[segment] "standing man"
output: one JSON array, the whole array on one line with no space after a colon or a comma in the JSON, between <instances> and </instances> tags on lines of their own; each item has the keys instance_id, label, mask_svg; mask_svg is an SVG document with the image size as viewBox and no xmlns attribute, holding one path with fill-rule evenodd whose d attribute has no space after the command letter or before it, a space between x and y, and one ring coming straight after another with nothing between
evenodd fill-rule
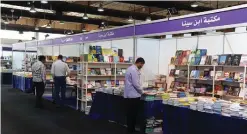
<instances>
[{"instance_id":1,"label":"standing man","mask_svg":"<svg viewBox=\"0 0 247 134\"><path fill-rule=\"evenodd\" d=\"M61 105L59 106L63 106L64 105L66 89L66 77L69 76L69 70L68 65L64 62L62 61L63 57L64 56L60 55L58 56L58 60L52 64L52 66L51 73L54 79L55 87L55 92L54 90L55 96L54 94L56 104ZM61 93L61 98L59 94Z\"/></svg>"},{"instance_id":2,"label":"standing man","mask_svg":"<svg viewBox=\"0 0 247 134\"><path fill-rule=\"evenodd\" d=\"M140 100L143 93L143 90L140 83L140 70L143 66L145 63L144 59L142 58L138 58L134 64L128 68L125 77L125 81L124 98L126 99L127 117L127 122L128 132L131 133L135 132L135 127L138 114L142 107L142 101Z\"/></svg>"},{"instance_id":3,"label":"standing man","mask_svg":"<svg viewBox=\"0 0 247 134\"><path fill-rule=\"evenodd\" d=\"M45 66L44 64L46 60L45 56L41 55L38 57L38 61L33 64L32 67L32 74L33 80L32 78L33 84L33 88L36 89L36 107L39 108L43 108L42 100L42 96L44 92L46 79L46 71Z\"/></svg>"}]
</instances>

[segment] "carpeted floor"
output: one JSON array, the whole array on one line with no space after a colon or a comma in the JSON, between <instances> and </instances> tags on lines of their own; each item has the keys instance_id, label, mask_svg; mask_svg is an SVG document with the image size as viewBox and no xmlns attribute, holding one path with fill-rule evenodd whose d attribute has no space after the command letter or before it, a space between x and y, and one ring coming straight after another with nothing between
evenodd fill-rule
<instances>
[{"instance_id":1,"label":"carpeted floor","mask_svg":"<svg viewBox=\"0 0 247 134\"><path fill-rule=\"evenodd\" d=\"M7 86L2 86L1 91L1 134L62 134L125 134L125 128L117 124L106 121L97 121L89 119L85 116L82 112L76 111L70 108L56 108L52 103L47 100L44 100L45 109L38 109L34 108L35 97L31 94L24 93L17 89L13 89Z\"/></svg>"}]
</instances>

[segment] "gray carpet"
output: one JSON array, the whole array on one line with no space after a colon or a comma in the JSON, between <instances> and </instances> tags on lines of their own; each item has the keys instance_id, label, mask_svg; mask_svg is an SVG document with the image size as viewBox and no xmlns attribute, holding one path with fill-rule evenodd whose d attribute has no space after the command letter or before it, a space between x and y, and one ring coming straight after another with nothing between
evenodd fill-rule
<instances>
[{"instance_id":1,"label":"gray carpet","mask_svg":"<svg viewBox=\"0 0 247 134\"><path fill-rule=\"evenodd\" d=\"M1 91L1 134L62 134L125 134L125 128L117 124L106 121L92 120L85 116L82 112L76 111L70 108L56 108L54 104L44 99L44 103L45 109L40 109L34 108L35 96L28 94L24 93L17 89L13 89L8 86L2 86Z\"/></svg>"}]
</instances>

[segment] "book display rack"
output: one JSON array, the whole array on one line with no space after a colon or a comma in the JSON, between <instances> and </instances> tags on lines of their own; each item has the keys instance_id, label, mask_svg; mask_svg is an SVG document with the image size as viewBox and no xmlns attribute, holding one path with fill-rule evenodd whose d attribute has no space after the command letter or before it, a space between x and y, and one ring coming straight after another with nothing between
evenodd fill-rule
<instances>
[{"instance_id":1,"label":"book display rack","mask_svg":"<svg viewBox=\"0 0 247 134\"><path fill-rule=\"evenodd\" d=\"M201 95L225 98L231 97L229 98L235 97L246 98L246 60L245 55L238 54L234 55L227 54L211 56L206 55L207 50L203 49L199 49L193 52L188 50L184 51L180 51L180 50L176 52L176 57L172 57L171 62L169 66L169 77L173 79L170 80L169 89L172 90L180 90L188 92L195 95Z\"/></svg>"}]
</instances>

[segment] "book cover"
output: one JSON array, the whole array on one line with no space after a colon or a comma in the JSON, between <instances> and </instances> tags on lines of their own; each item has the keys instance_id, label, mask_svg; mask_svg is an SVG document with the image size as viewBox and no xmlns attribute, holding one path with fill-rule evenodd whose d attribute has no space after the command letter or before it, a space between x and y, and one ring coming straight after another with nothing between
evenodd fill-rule
<instances>
[{"instance_id":1,"label":"book cover","mask_svg":"<svg viewBox=\"0 0 247 134\"><path fill-rule=\"evenodd\" d=\"M182 58L182 62L181 65L187 65L188 63L188 57L187 56Z\"/></svg>"},{"instance_id":2,"label":"book cover","mask_svg":"<svg viewBox=\"0 0 247 134\"><path fill-rule=\"evenodd\" d=\"M227 55L227 56L226 60L225 65L230 65L228 66L232 65L233 57L233 55L229 55L231 54Z\"/></svg>"},{"instance_id":3,"label":"book cover","mask_svg":"<svg viewBox=\"0 0 247 134\"><path fill-rule=\"evenodd\" d=\"M215 55L213 57L212 55L212 60L211 64L214 65L218 65L218 60L219 56Z\"/></svg>"},{"instance_id":4,"label":"book cover","mask_svg":"<svg viewBox=\"0 0 247 134\"><path fill-rule=\"evenodd\" d=\"M123 49L118 49L118 56L121 57L123 56Z\"/></svg>"},{"instance_id":5,"label":"book cover","mask_svg":"<svg viewBox=\"0 0 247 134\"><path fill-rule=\"evenodd\" d=\"M205 63L205 65L211 65L212 57L213 56L207 56Z\"/></svg>"},{"instance_id":6,"label":"book cover","mask_svg":"<svg viewBox=\"0 0 247 134\"><path fill-rule=\"evenodd\" d=\"M230 72L224 72L224 78L227 78L225 79L230 78Z\"/></svg>"},{"instance_id":7,"label":"book cover","mask_svg":"<svg viewBox=\"0 0 247 134\"><path fill-rule=\"evenodd\" d=\"M112 56L118 56L118 48L114 47L112 49Z\"/></svg>"},{"instance_id":8,"label":"book cover","mask_svg":"<svg viewBox=\"0 0 247 134\"><path fill-rule=\"evenodd\" d=\"M246 66L247 64L247 55L242 55L241 57L240 64L238 65L242 66Z\"/></svg>"},{"instance_id":9,"label":"book cover","mask_svg":"<svg viewBox=\"0 0 247 134\"><path fill-rule=\"evenodd\" d=\"M195 57L195 61L194 65L199 65L201 60L201 57Z\"/></svg>"},{"instance_id":10,"label":"book cover","mask_svg":"<svg viewBox=\"0 0 247 134\"><path fill-rule=\"evenodd\" d=\"M236 54L232 56L232 65L235 66L239 66L241 58L242 55L240 54Z\"/></svg>"},{"instance_id":11,"label":"book cover","mask_svg":"<svg viewBox=\"0 0 247 134\"><path fill-rule=\"evenodd\" d=\"M200 74L200 72L201 71L197 70L195 72L195 78L199 78Z\"/></svg>"},{"instance_id":12,"label":"book cover","mask_svg":"<svg viewBox=\"0 0 247 134\"><path fill-rule=\"evenodd\" d=\"M210 71L208 70L204 70L204 76L203 77L207 79L211 78L210 77Z\"/></svg>"},{"instance_id":13,"label":"book cover","mask_svg":"<svg viewBox=\"0 0 247 134\"><path fill-rule=\"evenodd\" d=\"M222 79L223 75L223 71L216 71L215 78L216 80L221 79Z\"/></svg>"},{"instance_id":14,"label":"book cover","mask_svg":"<svg viewBox=\"0 0 247 134\"><path fill-rule=\"evenodd\" d=\"M197 49L195 55L195 57L200 57L201 55L201 50L199 49Z\"/></svg>"},{"instance_id":15,"label":"book cover","mask_svg":"<svg viewBox=\"0 0 247 134\"><path fill-rule=\"evenodd\" d=\"M118 63L119 61L119 56L114 56L113 59L115 63Z\"/></svg>"},{"instance_id":16,"label":"book cover","mask_svg":"<svg viewBox=\"0 0 247 134\"><path fill-rule=\"evenodd\" d=\"M179 76L179 74L180 70L175 70L175 76Z\"/></svg>"},{"instance_id":17,"label":"book cover","mask_svg":"<svg viewBox=\"0 0 247 134\"><path fill-rule=\"evenodd\" d=\"M225 65L227 59L227 55L221 55L220 54L219 58L218 62L219 60L218 64L221 65Z\"/></svg>"},{"instance_id":18,"label":"book cover","mask_svg":"<svg viewBox=\"0 0 247 134\"><path fill-rule=\"evenodd\" d=\"M207 54L207 49L200 49L201 53L200 51L200 56L206 56Z\"/></svg>"},{"instance_id":19,"label":"book cover","mask_svg":"<svg viewBox=\"0 0 247 134\"><path fill-rule=\"evenodd\" d=\"M192 65L194 64L194 61L193 64L190 62L192 62L192 58L195 57L195 54L191 53L188 58L188 64Z\"/></svg>"},{"instance_id":20,"label":"book cover","mask_svg":"<svg viewBox=\"0 0 247 134\"><path fill-rule=\"evenodd\" d=\"M171 69L169 75L170 76L174 76L175 74L175 69Z\"/></svg>"},{"instance_id":21,"label":"book cover","mask_svg":"<svg viewBox=\"0 0 247 134\"><path fill-rule=\"evenodd\" d=\"M184 77L184 71L182 69L179 73L179 77Z\"/></svg>"},{"instance_id":22,"label":"book cover","mask_svg":"<svg viewBox=\"0 0 247 134\"><path fill-rule=\"evenodd\" d=\"M196 65L195 62L195 57L192 57L190 63L190 65Z\"/></svg>"},{"instance_id":23,"label":"book cover","mask_svg":"<svg viewBox=\"0 0 247 134\"><path fill-rule=\"evenodd\" d=\"M208 56L202 56L201 58L200 65L205 65L207 57Z\"/></svg>"},{"instance_id":24,"label":"book cover","mask_svg":"<svg viewBox=\"0 0 247 134\"><path fill-rule=\"evenodd\" d=\"M101 68L100 71L101 76L102 75L106 75L106 72L104 68Z\"/></svg>"},{"instance_id":25,"label":"book cover","mask_svg":"<svg viewBox=\"0 0 247 134\"><path fill-rule=\"evenodd\" d=\"M176 58L181 57L183 51L181 50L177 50L176 53Z\"/></svg>"},{"instance_id":26,"label":"book cover","mask_svg":"<svg viewBox=\"0 0 247 134\"><path fill-rule=\"evenodd\" d=\"M98 54L102 55L102 50L101 46L96 46L96 54Z\"/></svg>"},{"instance_id":27,"label":"book cover","mask_svg":"<svg viewBox=\"0 0 247 134\"><path fill-rule=\"evenodd\" d=\"M204 71L200 71L199 79L200 78L204 78Z\"/></svg>"},{"instance_id":28,"label":"book cover","mask_svg":"<svg viewBox=\"0 0 247 134\"><path fill-rule=\"evenodd\" d=\"M124 57L122 56L120 57L119 58L119 62L124 62Z\"/></svg>"},{"instance_id":29,"label":"book cover","mask_svg":"<svg viewBox=\"0 0 247 134\"><path fill-rule=\"evenodd\" d=\"M171 57L170 64L173 65L175 64L176 57Z\"/></svg>"},{"instance_id":30,"label":"book cover","mask_svg":"<svg viewBox=\"0 0 247 134\"><path fill-rule=\"evenodd\" d=\"M195 71L197 70L192 70L190 74L190 77L193 78L195 77Z\"/></svg>"}]
</instances>

